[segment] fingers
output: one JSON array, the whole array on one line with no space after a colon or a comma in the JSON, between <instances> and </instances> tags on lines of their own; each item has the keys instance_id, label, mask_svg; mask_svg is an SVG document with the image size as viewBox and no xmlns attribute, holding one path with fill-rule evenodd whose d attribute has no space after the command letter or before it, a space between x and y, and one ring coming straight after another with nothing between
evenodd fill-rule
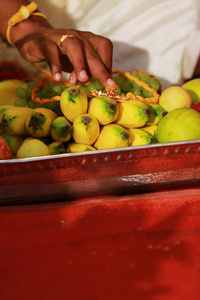
<instances>
[{"instance_id":1,"label":"fingers","mask_svg":"<svg viewBox=\"0 0 200 300\"><path fill-rule=\"evenodd\" d=\"M106 88L111 89L116 89L117 85L113 80L111 76L112 66L112 56L113 46L110 40L106 38L96 35L93 34L89 32L85 32L86 38L88 40L89 44L86 48L86 57L89 69L92 75L100 81Z\"/></svg>"},{"instance_id":2,"label":"fingers","mask_svg":"<svg viewBox=\"0 0 200 300\"><path fill-rule=\"evenodd\" d=\"M87 39L92 46L95 51L99 56L106 67L111 73L112 69L112 60L113 46L112 42L108 39L104 37L98 35L94 35L94 34L90 32L86 32L87 38Z\"/></svg>"},{"instance_id":3,"label":"fingers","mask_svg":"<svg viewBox=\"0 0 200 300\"><path fill-rule=\"evenodd\" d=\"M112 43L107 39L89 32L83 32L75 30L48 29L47 32L37 35L31 43L34 47L29 47L30 51L29 52L30 56L34 57L31 61L36 62L45 60L48 62L54 81L60 81L62 76L62 67L64 71L71 72L71 65L73 69L70 78L70 82L75 85L77 81L84 82L88 80L90 75L99 80L106 88L113 89L117 88L116 84L112 79L111 75L112 65ZM63 56L64 58L64 64L63 61Z\"/></svg>"},{"instance_id":4,"label":"fingers","mask_svg":"<svg viewBox=\"0 0 200 300\"><path fill-rule=\"evenodd\" d=\"M116 83L112 80L111 76L112 64L112 43L107 39L93 34L88 32L80 32L76 31L76 38L73 38L73 36L69 35L62 41L61 47L61 51L67 55L71 62L75 70L71 73L70 80L71 84L75 84L78 80L82 82L86 82L89 78L87 72L88 69L93 76L97 79L107 88L113 89L117 87Z\"/></svg>"},{"instance_id":5,"label":"fingers","mask_svg":"<svg viewBox=\"0 0 200 300\"><path fill-rule=\"evenodd\" d=\"M60 46L62 53L66 54L70 61L73 66L74 70L71 74L70 79L71 84L76 84L77 81L85 82L87 81L89 77L86 71L86 65L84 53L84 48L81 41L75 37L71 35L68 35L62 42Z\"/></svg>"},{"instance_id":6,"label":"fingers","mask_svg":"<svg viewBox=\"0 0 200 300\"><path fill-rule=\"evenodd\" d=\"M59 55L58 48L53 42L47 41L49 42L44 43L42 47L42 51L45 58L49 65L52 76L55 82L56 81L60 81L62 78L62 73L60 59Z\"/></svg>"}]
</instances>

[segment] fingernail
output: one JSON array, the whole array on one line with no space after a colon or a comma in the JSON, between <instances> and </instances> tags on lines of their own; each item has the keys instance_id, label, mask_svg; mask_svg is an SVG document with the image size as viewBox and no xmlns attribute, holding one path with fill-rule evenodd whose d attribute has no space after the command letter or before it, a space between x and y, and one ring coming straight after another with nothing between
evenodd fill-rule
<instances>
[{"instance_id":1,"label":"fingernail","mask_svg":"<svg viewBox=\"0 0 200 300\"><path fill-rule=\"evenodd\" d=\"M56 81L60 81L62 77L61 74L62 73L56 73L54 76L54 80Z\"/></svg>"},{"instance_id":2,"label":"fingernail","mask_svg":"<svg viewBox=\"0 0 200 300\"><path fill-rule=\"evenodd\" d=\"M85 70L81 70L83 71L80 71L79 76L80 81L87 81L88 80L88 76Z\"/></svg>"},{"instance_id":3,"label":"fingernail","mask_svg":"<svg viewBox=\"0 0 200 300\"><path fill-rule=\"evenodd\" d=\"M72 85L75 85L76 83L76 78L74 76L70 76L69 80Z\"/></svg>"},{"instance_id":4,"label":"fingernail","mask_svg":"<svg viewBox=\"0 0 200 300\"><path fill-rule=\"evenodd\" d=\"M112 78L108 78L107 81L107 86L110 87L115 87L113 86L117 87L117 85L113 79Z\"/></svg>"}]
</instances>

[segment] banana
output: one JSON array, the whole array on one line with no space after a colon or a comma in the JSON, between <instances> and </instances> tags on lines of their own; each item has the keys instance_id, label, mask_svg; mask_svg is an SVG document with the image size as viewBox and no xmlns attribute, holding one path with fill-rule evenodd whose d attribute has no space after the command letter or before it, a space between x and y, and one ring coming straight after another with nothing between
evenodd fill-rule
<instances>
[{"instance_id":1,"label":"banana","mask_svg":"<svg viewBox=\"0 0 200 300\"><path fill-rule=\"evenodd\" d=\"M48 149L49 147L50 153L51 155L58 154L66 153L67 151L63 143L59 142L53 142L49 144L48 145Z\"/></svg>"},{"instance_id":2,"label":"banana","mask_svg":"<svg viewBox=\"0 0 200 300\"><path fill-rule=\"evenodd\" d=\"M53 140L59 142L66 142L70 140L72 133L72 127L70 123L64 116L60 116L55 119L54 120L51 125L51 129L50 134Z\"/></svg>"},{"instance_id":3,"label":"banana","mask_svg":"<svg viewBox=\"0 0 200 300\"><path fill-rule=\"evenodd\" d=\"M100 134L98 138L94 144L94 147L99 150L104 149L108 149L121 147L125 147L129 146L130 142L130 138L129 134L127 130L121 126L117 124L112 124L109 124L102 127Z\"/></svg>"},{"instance_id":4,"label":"banana","mask_svg":"<svg viewBox=\"0 0 200 300\"><path fill-rule=\"evenodd\" d=\"M84 144L91 145L95 142L99 135L100 131L100 127L99 123L95 117L93 115L89 114L81 114L83 115L79 115L74 121L72 127L72 136L75 142L78 143Z\"/></svg>"},{"instance_id":5,"label":"banana","mask_svg":"<svg viewBox=\"0 0 200 300\"><path fill-rule=\"evenodd\" d=\"M155 103L149 104L148 105L149 109L150 107L151 113L149 117L149 120L145 123L148 125L157 125L160 120L161 120L163 116L167 114L167 112L161 105Z\"/></svg>"},{"instance_id":6,"label":"banana","mask_svg":"<svg viewBox=\"0 0 200 300\"><path fill-rule=\"evenodd\" d=\"M17 152L17 158L25 158L43 156L50 155L50 151L48 147L48 146L38 139L31 139L27 141L20 146Z\"/></svg>"},{"instance_id":7,"label":"banana","mask_svg":"<svg viewBox=\"0 0 200 300\"><path fill-rule=\"evenodd\" d=\"M141 129L131 128L127 130L130 136L130 141L131 139L130 146L132 146L145 145L150 144L152 140L152 136L148 133Z\"/></svg>"},{"instance_id":8,"label":"banana","mask_svg":"<svg viewBox=\"0 0 200 300\"><path fill-rule=\"evenodd\" d=\"M26 130L25 124L26 120L31 112L32 112L32 109L27 107L19 107L11 106L13 107L9 108L1 115L0 120L0 129L1 131L10 135L28 135L28 133Z\"/></svg>"},{"instance_id":9,"label":"banana","mask_svg":"<svg viewBox=\"0 0 200 300\"><path fill-rule=\"evenodd\" d=\"M1 105L0 108L0 119L4 113L5 113L7 109L14 107L13 105Z\"/></svg>"},{"instance_id":10,"label":"banana","mask_svg":"<svg viewBox=\"0 0 200 300\"><path fill-rule=\"evenodd\" d=\"M115 122L116 123L124 127L129 128L138 128L144 126L149 119L149 118L151 111L149 107L144 103L138 100L127 100L129 101L120 102L118 103L119 111L118 117Z\"/></svg>"},{"instance_id":11,"label":"banana","mask_svg":"<svg viewBox=\"0 0 200 300\"><path fill-rule=\"evenodd\" d=\"M143 130L148 133L152 135L153 136L156 134L157 130L157 125L147 125L142 127L139 129Z\"/></svg>"},{"instance_id":12,"label":"banana","mask_svg":"<svg viewBox=\"0 0 200 300\"><path fill-rule=\"evenodd\" d=\"M84 144L82 144L74 142L69 142L67 145L67 152L73 153L80 152L90 151L94 151L96 150L93 146Z\"/></svg>"},{"instance_id":13,"label":"banana","mask_svg":"<svg viewBox=\"0 0 200 300\"><path fill-rule=\"evenodd\" d=\"M69 121L73 122L78 115L85 114L87 111L88 105L88 101L86 93L80 88L78 86L74 86L64 90L61 95L60 102L60 107L63 114Z\"/></svg>"},{"instance_id":14,"label":"banana","mask_svg":"<svg viewBox=\"0 0 200 300\"><path fill-rule=\"evenodd\" d=\"M91 114L96 117L97 120L99 121L100 125L106 125L113 122L117 119L118 113L118 105L116 101L108 97L98 96L100 97L94 97L90 100L88 108L88 113Z\"/></svg>"},{"instance_id":15,"label":"banana","mask_svg":"<svg viewBox=\"0 0 200 300\"><path fill-rule=\"evenodd\" d=\"M29 134L33 136L38 138L43 137L47 137L50 135L51 125L55 118L56 119L58 117L56 113L53 111L49 109L45 108L36 108L32 110L32 111L29 115L26 121L26 129Z\"/></svg>"},{"instance_id":16,"label":"banana","mask_svg":"<svg viewBox=\"0 0 200 300\"><path fill-rule=\"evenodd\" d=\"M24 136L15 136L9 135L5 133L1 134L1 136L5 139L9 146L12 152L13 156L15 156L19 148L23 142L25 138Z\"/></svg>"}]
</instances>

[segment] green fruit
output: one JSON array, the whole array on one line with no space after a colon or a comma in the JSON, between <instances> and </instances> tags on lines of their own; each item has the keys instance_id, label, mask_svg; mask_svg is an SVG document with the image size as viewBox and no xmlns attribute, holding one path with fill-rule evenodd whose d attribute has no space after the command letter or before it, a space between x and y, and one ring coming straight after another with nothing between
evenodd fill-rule
<instances>
[{"instance_id":1,"label":"green fruit","mask_svg":"<svg viewBox=\"0 0 200 300\"><path fill-rule=\"evenodd\" d=\"M200 139L200 113L197 111L191 108L180 108L174 110L170 112L162 118L158 125L157 130L157 139L159 143L171 142L188 140L199 139Z\"/></svg>"},{"instance_id":2,"label":"green fruit","mask_svg":"<svg viewBox=\"0 0 200 300\"><path fill-rule=\"evenodd\" d=\"M48 143L48 147L50 151L50 153L51 155L60 154L66 153L67 151L63 143L59 142L53 142L49 144Z\"/></svg>"},{"instance_id":3,"label":"green fruit","mask_svg":"<svg viewBox=\"0 0 200 300\"><path fill-rule=\"evenodd\" d=\"M5 80L0 82L0 105L5 105L3 104L10 105L14 105L15 100L19 98L18 97L16 94L16 89L20 87L25 89L27 87L27 83L24 82L19 80L13 79L8 79L10 80Z\"/></svg>"},{"instance_id":4,"label":"green fruit","mask_svg":"<svg viewBox=\"0 0 200 300\"><path fill-rule=\"evenodd\" d=\"M190 80L181 86L189 92L192 98L192 102L193 104L199 101L200 101L200 78L197 78Z\"/></svg>"},{"instance_id":5,"label":"green fruit","mask_svg":"<svg viewBox=\"0 0 200 300\"><path fill-rule=\"evenodd\" d=\"M167 112L163 107L156 103L151 103L153 104L148 104L148 106L151 110L151 115L150 113L149 119L146 124L147 125L157 125L162 118L163 117L167 114Z\"/></svg>"},{"instance_id":6,"label":"green fruit","mask_svg":"<svg viewBox=\"0 0 200 300\"><path fill-rule=\"evenodd\" d=\"M52 137L54 141L61 142L66 142L70 140L71 136L72 127L70 123L64 116L59 116L61 117L58 117L53 121L51 125L51 129L50 134L51 132L51 137Z\"/></svg>"}]
</instances>

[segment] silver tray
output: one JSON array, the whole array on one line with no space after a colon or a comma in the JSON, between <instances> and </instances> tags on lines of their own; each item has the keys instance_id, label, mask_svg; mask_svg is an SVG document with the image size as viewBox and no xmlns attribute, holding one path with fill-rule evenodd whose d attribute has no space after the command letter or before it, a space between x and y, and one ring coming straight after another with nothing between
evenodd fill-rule
<instances>
[{"instance_id":1,"label":"silver tray","mask_svg":"<svg viewBox=\"0 0 200 300\"><path fill-rule=\"evenodd\" d=\"M63 201L86 197L132 194L180 188L196 187L200 187L200 140L193 140L184 142L157 144L98 151L91 151L79 153L55 155L23 159L0 160L0 205L39 203L55 201Z\"/></svg>"}]
</instances>

